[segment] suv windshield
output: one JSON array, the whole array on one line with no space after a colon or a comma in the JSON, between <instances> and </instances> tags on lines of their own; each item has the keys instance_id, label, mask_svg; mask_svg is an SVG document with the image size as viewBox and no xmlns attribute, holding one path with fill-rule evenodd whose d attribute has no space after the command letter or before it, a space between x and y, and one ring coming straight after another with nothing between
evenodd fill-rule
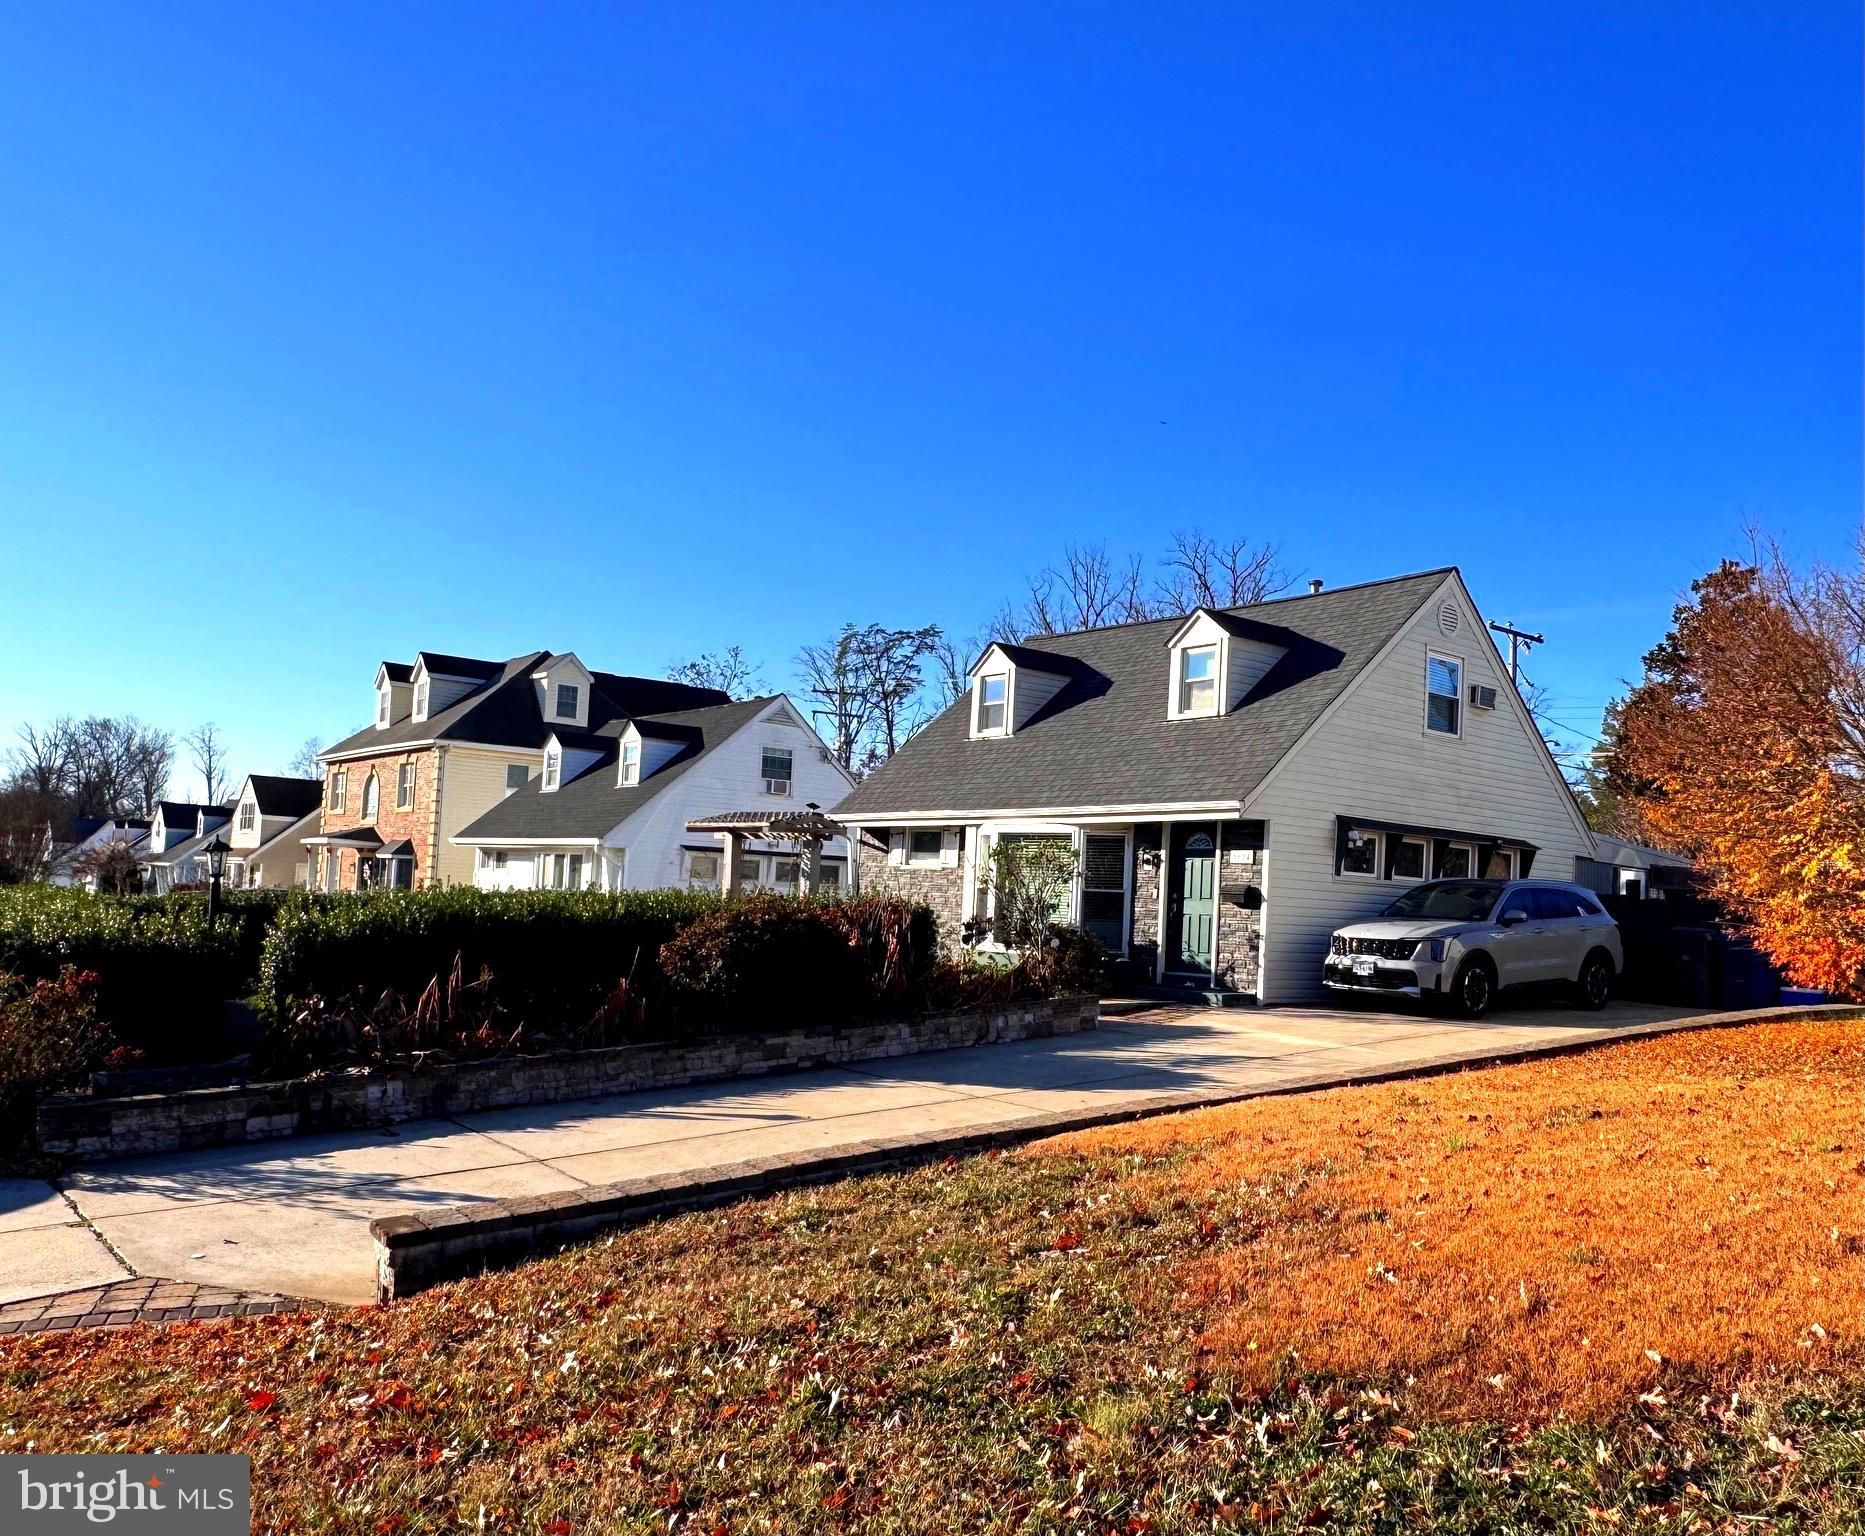
<instances>
[{"instance_id":1,"label":"suv windshield","mask_svg":"<svg viewBox=\"0 0 1865 1536\"><path fill-rule=\"evenodd\" d=\"M1504 886L1498 881L1443 881L1423 884L1406 891L1387 907L1382 916L1391 918L1438 919L1449 921L1472 921L1486 917Z\"/></svg>"}]
</instances>

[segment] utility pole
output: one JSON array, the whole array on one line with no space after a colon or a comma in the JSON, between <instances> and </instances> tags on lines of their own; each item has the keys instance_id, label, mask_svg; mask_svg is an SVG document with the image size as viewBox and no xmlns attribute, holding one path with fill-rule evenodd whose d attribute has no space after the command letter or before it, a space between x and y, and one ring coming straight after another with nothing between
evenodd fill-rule
<instances>
[{"instance_id":1,"label":"utility pole","mask_svg":"<svg viewBox=\"0 0 1865 1536\"><path fill-rule=\"evenodd\" d=\"M1519 684L1519 661L1521 656L1534 645L1545 643L1544 635L1517 629L1507 622L1489 621L1488 628L1508 637L1510 646L1509 662L1512 684Z\"/></svg>"}]
</instances>

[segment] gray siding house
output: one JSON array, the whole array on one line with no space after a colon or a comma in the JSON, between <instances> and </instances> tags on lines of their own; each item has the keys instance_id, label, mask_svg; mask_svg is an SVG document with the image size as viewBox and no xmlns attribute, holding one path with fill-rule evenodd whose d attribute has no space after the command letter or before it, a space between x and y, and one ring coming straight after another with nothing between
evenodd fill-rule
<instances>
[{"instance_id":1,"label":"gray siding house","mask_svg":"<svg viewBox=\"0 0 1865 1536\"><path fill-rule=\"evenodd\" d=\"M835 813L856 843L862 887L896 889L932 902L950 943L969 919L989 917L989 850L1006 839L1064 839L1076 852L1078 873L1057 917L1093 930L1141 978L1283 1003L1318 998L1327 937L1335 927L1379 912L1408 881L1473 874L1573 879L1577 860L1594 856L1593 838L1491 641L1457 569L1442 569L1241 607L991 646L972 669L970 690L845 799Z\"/></svg>"}]
</instances>

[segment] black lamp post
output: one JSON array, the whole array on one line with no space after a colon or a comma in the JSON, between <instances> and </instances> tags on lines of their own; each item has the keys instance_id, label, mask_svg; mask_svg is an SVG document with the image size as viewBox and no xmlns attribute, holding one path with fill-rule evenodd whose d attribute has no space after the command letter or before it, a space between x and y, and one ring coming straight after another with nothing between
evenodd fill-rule
<instances>
[{"instance_id":1,"label":"black lamp post","mask_svg":"<svg viewBox=\"0 0 1865 1536\"><path fill-rule=\"evenodd\" d=\"M217 834L206 846L204 850L208 858L210 880L208 898L207 921L211 933L216 919L220 886L224 871L229 845Z\"/></svg>"}]
</instances>

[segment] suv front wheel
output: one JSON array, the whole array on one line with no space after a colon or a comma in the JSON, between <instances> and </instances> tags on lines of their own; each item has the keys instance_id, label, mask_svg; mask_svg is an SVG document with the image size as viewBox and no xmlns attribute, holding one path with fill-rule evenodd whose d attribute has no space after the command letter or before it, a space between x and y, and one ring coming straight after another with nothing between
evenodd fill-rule
<instances>
[{"instance_id":1,"label":"suv front wheel","mask_svg":"<svg viewBox=\"0 0 1865 1536\"><path fill-rule=\"evenodd\" d=\"M1495 978L1486 960L1474 957L1466 960L1456 973L1450 995L1455 1010L1464 1018L1472 1020L1481 1019L1489 1010L1495 994Z\"/></svg>"}]
</instances>

